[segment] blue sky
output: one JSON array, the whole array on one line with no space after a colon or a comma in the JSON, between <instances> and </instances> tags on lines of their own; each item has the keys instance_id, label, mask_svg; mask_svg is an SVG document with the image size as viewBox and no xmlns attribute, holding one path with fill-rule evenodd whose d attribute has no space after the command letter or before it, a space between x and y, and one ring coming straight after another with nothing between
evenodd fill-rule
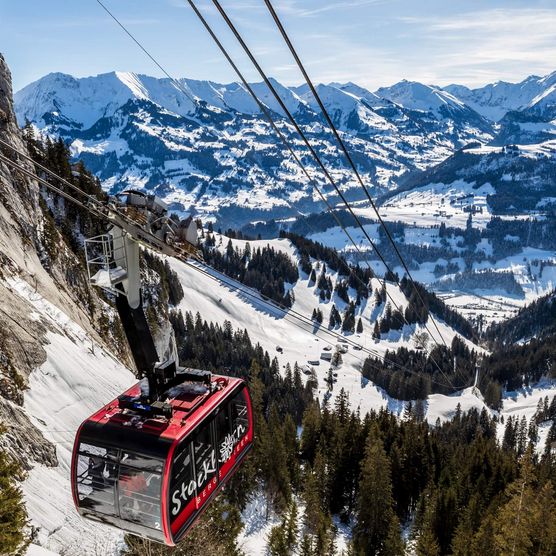
<instances>
[{"instance_id":1,"label":"blue sky","mask_svg":"<svg viewBox=\"0 0 556 556\"><path fill-rule=\"evenodd\" d=\"M441 85L456 82L476 87L497 80L518 81L531 74L543 75L556 69L556 1L426 0L275 0L274 5L314 79L319 82L352 81L372 89L398 81L403 78ZM57 71L84 76L116 70L130 71L160 76L161 72L102 10L95 0L0 0L0 48L12 70L15 90L50 72ZM103 0L172 75L225 82L235 80L232 72L184 0ZM267 72L286 84L299 84L302 80L278 35L262 0L221 0ZM210 1L198 0L199 6L238 59L250 80L257 77L226 31Z\"/></svg>"}]
</instances>

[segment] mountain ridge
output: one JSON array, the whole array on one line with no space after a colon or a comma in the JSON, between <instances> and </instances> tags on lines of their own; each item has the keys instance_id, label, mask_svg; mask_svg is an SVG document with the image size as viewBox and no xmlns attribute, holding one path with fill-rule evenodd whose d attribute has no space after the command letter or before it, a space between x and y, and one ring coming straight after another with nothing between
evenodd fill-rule
<instances>
[{"instance_id":1,"label":"mountain ridge","mask_svg":"<svg viewBox=\"0 0 556 556\"><path fill-rule=\"evenodd\" d=\"M127 187L145 188L155 192L181 212L196 210L209 215L226 210L236 219L247 221L261 218L260 210L282 209L286 214L317 209L311 184L294 164L247 93L236 83L226 85L208 81L180 80L181 86L202 100L195 105L172 81L125 72L113 72L79 79L55 72L31 84L15 94L18 120L22 125L28 120L44 133L62 137L70 146L75 157L83 159L113 194ZM431 110L426 103L404 107L354 84L318 86L324 101L369 186L376 191L388 191L395 187L399 175L429 167L446 158L450 153L471 141L489 142L495 134L491 123L444 92L433 92ZM303 87L287 88L274 81L285 103L294 114L348 198L364 198L354 183L346 162L337 156L337 145L314 101ZM279 126L311 171L317 168L264 84L256 83L252 87L274 115ZM438 104L438 96L451 101L450 109ZM327 188L325 193L334 203L335 197ZM251 199L253 189L260 193Z\"/></svg>"}]
</instances>

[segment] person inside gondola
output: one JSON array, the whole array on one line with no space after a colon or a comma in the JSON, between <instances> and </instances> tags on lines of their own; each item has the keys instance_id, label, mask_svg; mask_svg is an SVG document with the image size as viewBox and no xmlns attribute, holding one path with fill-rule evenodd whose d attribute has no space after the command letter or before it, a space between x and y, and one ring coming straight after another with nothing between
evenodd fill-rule
<instances>
[{"instance_id":1,"label":"person inside gondola","mask_svg":"<svg viewBox=\"0 0 556 556\"><path fill-rule=\"evenodd\" d=\"M102 490L105 484L104 469L105 471L105 461L99 457L92 456L89 458L88 469L88 475L91 480L91 487L95 490Z\"/></svg>"},{"instance_id":2,"label":"person inside gondola","mask_svg":"<svg viewBox=\"0 0 556 556\"><path fill-rule=\"evenodd\" d=\"M160 528L160 520L157 502L160 498L160 477L156 474L145 472L128 470L128 472L120 476L120 508L123 516L127 519L155 528Z\"/></svg>"}]
</instances>

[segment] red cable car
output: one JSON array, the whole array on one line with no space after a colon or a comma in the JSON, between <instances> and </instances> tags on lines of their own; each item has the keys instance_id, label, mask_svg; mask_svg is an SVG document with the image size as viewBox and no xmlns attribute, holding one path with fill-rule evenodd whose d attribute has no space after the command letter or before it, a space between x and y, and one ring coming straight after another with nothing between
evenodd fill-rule
<instances>
[{"instance_id":1,"label":"red cable car","mask_svg":"<svg viewBox=\"0 0 556 556\"><path fill-rule=\"evenodd\" d=\"M238 467L252 446L253 430L251 403L246 385L241 379L216 375L203 371L188 370L178 375L185 380L168 390L166 403L148 405L143 400L139 383L94 414L82 424L76 437L72 460L71 477L74 502L81 515L158 542L173 546L180 540Z\"/></svg>"},{"instance_id":2,"label":"red cable car","mask_svg":"<svg viewBox=\"0 0 556 556\"><path fill-rule=\"evenodd\" d=\"M180 540L242 462L254 442L251 404L246 384L241 379L214 375L210 372L180 368L174 358L160 361L144 310L142 301L139 240L120 226L112 225L107 234L84 241L90 282L114 295L116 307L139 375L143 380L87 419L78 430L74 446L71 471L72 493L77 510L82 516L102 522L143 537L172 546ZM195 237L189 242L189 251L196 252Z\"/></svg>"}]
</instances>

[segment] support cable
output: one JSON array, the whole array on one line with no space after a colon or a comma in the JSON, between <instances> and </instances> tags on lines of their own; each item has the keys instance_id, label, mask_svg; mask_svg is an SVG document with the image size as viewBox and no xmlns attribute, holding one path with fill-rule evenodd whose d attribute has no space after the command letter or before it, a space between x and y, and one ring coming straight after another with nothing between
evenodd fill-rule
<instances>
[{"instance_id":1,"label":"support cable","mask_svg":"<svg viewBox=\"0 0 556 556\"><path fill-rule=\"evenodd\" d=\"M388 264L367 232L341 191L302 130L280 96L249 48L221 5L218 0L211 0L255 67L263 80L298 133L321 169L340 197L348 210L377 254L387 271L394 275ZM448 383L452 384L449 378L437 364L438 369L443 373ZM425 327L433 340L436 341L433 335L428 328L425 322ZM390 298L393 303L395 302Z\"/></svg>"},{"instance_id":2,"label":"support cable","mask_svg":"<svg viewBox=\"0 0 556 556\"><path fill-rule=\"evenodd\" d=\"M255 101L272 126L275 131L294 159L298 164L313 186L326 206L328 211L332 216L354 246L359 254L363 255L358 246L346 228L341 222L335 213L333 208L321 191L316 182L311 176L305 166L295 152L289 141L278 127L273 118L270 112L258 97L239 69L198 8L193 0L187 0L201 22L240 79L243 85ZM400 314L407 325L411 326L405 315L388 290L385 278L382 283L388 298L395 308ZM353 269L344 262L351 275L356 277L361 284L361 279L355 275ZM442 369L434 357L431 354L431 359L439 371L443 373ZM370 271L374 274L374 272L366 259L363 259ZM434 337L424 322L424 326L430 336L434 339ZM376 247L370 239L369 240L373 248L380 255ZM295 125L294 117L290 115L290 118ZM388 270L388 267L383 259L383 261ZM353 213L350 209L351 214L355 217ZM445 379L449 381L447 375ZM292 209L291 204L287 203Z\"/></svg>"},{"instance_id":3,"label":"support cable","mask_svg":"<svg viewBox=\"0 0 556 556\"><path fill-rule=\"evenodd\" d=\"M95 0L102 8L117 24L148 57L170 80L174 85L177 88L183 93L197 106L198 102L196 98L192 96L192 94L176 79L169 74L169 73L143 45L108 8L101 0Z\"/></svg>"},{"instance_id":4,"label":"support cable","mask_svg":"<svg viewBox=\"0 0 556 556\"><path fill-rule=\"evenodd\" d=\"M214 275L191 262L187 256L178 254L174 257L198 272L217 282L221 283L275 310L282 312L285 317L290 317L306 325L314 327L314 323L310 318L275 301L268 299L256 290L244 285L239 285L215 269L203 263L209 269L218 276ZM0 160L51 190L96 216L107 221L106 215L83 203L58 188L0 153ZM367 348L356 342L338 333L319 327L324 333L342 342L355 347L364 352L377 358L381 358L385 364L390 364L408 373L419 375L415 371L409 370L398 363L388 359L378 351ZM433 380L431 381L445 388L446 384L439 383ZM459 389L450 384L451 389L455 391ZM364 362L365 360L354 354L355 357ZM323 340L332 345L330 341L326 340L320 336ZM374 369L380 369L375 364Z\"/></svg>"},{"instance_id":5,"label":"support cable","mask_svg":"<svg viewBox=\"0 0 556 556\"><path fill-rule=\"evenodd\" d=\"M358 170L348 150L319 95L288 35L270 1L271 0L264 0L267 7L289 49L305 79L326 120L351 167L359 183L371 205L377 217L397 255L405 271L413 286L415 292L424 307L428 308L418 289L409 269L398 248L385 222L381 216L373 199L364 183ZM448 346L431 312L431 319L442 341L447 348Z\"/></svg>"}]
</instances>

